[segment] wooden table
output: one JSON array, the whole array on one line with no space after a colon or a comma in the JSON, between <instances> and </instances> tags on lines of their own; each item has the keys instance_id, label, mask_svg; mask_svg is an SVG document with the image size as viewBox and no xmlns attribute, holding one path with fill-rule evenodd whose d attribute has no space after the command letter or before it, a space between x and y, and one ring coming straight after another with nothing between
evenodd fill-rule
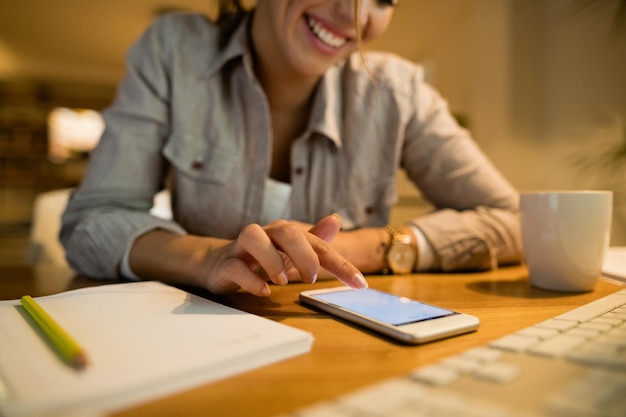
<instances>
[{"instance_id":1,"label":"wooden table","mask_svg":"<svg viewBox=\"0 0 626 417\"><path fill-rule=\"evenodd\" d=\"M465 349L485 344L491 340L546 319L621 289L617 286L600 281L593 292L578 294L559 293L542 290L529 286L526 267L518 266L481 273L455 274L419 274L408 276L369 276L370 287L420 300L477 316L482 322L477 332L421 346L405 346L299 304L297 293L312 286L304 284L291 284L285 287L273 286L271 298L257 298L246 293L238 293L213 299L242 310L270 318L285 324L311 332L316 338L311 352L279 363L118 412L115 416L123 417L156 416L271 416L292 411L302 406L343 394L386 378L402 375L416 367L432 362ZM70 270L50 267L4 266L0 268L0 299L14 299L26 294L39 296L102 283L77 276ZM339 281L321 281L315 287L338 286Z\"/></svg>"}]
</instances>

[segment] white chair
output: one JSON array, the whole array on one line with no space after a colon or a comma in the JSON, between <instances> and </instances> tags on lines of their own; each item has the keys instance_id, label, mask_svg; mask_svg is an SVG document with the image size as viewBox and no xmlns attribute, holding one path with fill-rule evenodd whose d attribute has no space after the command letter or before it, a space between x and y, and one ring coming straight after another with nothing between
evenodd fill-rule
<instances>
[{"instance_id":1,"label":"white chair","mask_svg":"<svg viewBox=\"0 0 626 417\"><path fill-rule=\"evenodd\" d=\"M26 259L26 264L41 264L67 266L64 250L59 240L59 235L61 223L61 218L70 196L72 188L65 188L41 193L37 195L34 205L31 229ZM170 197L169 190L164 190L155 195L153 208L150 213L157 217L168 219L172 219Z\"/></svg>"},{"instance_id":2,"label":"white chair","mask_svg":"<svg viewBox=\"0 0 626 417\"><path fill-rule=\"evenodd\" d=\"M66 206L72 189L68 188L39 193L36 197L34 204L32 222L28 248L26 258L26 263L31 264L43 264L67 266L64 251L58 239L60 228L62 214Z\"/></svg>"}]
</instances>

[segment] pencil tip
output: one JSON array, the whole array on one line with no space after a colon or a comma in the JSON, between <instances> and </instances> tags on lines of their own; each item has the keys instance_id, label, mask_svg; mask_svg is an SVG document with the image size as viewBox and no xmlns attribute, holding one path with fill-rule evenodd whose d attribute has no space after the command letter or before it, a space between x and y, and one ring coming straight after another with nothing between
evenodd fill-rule
<instances>
[{"instance_id":1,"label":"pencil tip","mask_svg":"<svg viewBox=\"0 0 626 417\"><path fill-rule=\"evenodd\" d=\"M85 368L88 364L88 360L85 354L80 353L73 357L72 364L77 370L81 370Z\"/></svg>"}]
</instances>

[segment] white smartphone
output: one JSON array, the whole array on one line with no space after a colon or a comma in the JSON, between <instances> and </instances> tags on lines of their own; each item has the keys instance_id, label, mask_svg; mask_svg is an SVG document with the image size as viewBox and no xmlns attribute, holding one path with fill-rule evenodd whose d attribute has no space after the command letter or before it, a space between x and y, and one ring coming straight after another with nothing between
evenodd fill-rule
<instances>
[{"instance_id":1,"label":"white smartphone","mask_svg":"<svg viewBox=\"0 0 626 417\"><path fill-rule=\"evenodd\" d=\"M331 288L305 291L300 294L300 301L334 315L376 331L406 343L417 344L429 342L473 331L479 327L480 321L476 317L418 301L372 289L356 290L346 287Z\"/></svg>"}]
</instances>

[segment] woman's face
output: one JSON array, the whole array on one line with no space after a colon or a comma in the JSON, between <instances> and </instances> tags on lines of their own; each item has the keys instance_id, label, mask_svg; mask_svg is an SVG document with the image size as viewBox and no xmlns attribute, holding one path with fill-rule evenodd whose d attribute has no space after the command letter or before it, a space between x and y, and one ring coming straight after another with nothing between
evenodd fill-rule
<instances>
[{"instance_id":1,"label":"woman's face","mask_svg":"<svg viewBox=\"0 0 626 417\"><path fill-rule=\"evenodd\" d=\"M298 74L306 76L318 76L323 74L327 69L358 49L356 19L361 29L361 38L364 44L375 39L385 32L393 14L393 6L398 0L361 0L358 15L355 15L355 0L258 0L253 26L254 45L264 65L285 65Z\"/></svg>"}]
</instances>

